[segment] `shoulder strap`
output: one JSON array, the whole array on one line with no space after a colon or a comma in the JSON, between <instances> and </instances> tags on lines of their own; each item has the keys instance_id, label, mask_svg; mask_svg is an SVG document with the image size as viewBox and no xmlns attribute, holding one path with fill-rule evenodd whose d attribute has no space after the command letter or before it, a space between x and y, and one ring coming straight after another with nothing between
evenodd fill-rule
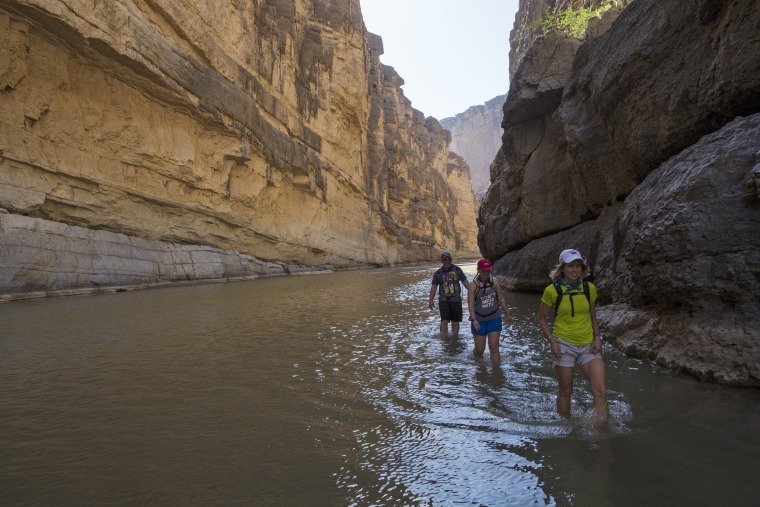
<instances>
[{"instance_id":1,"label":"shoulder strap","mask_svg":"<svg viewBox=\"0 0 760 507\"><path fill-rule=\"evenodd\" d=\"M476 275L474 279L475 285L474 297L477 299L479 292L481 287L479 277ZM489 279L485 282L484 282L482 287L484 288L493 287L495 286L493 278L490 274Z\"/></svg>"},{"instance_id":2,"label":"shoulder strap","mask_svg":"<svg viewBox=\"0 0 760 507\"><path fill-rule=\"evenodd\" d=\"M557 292L557 297L555 301L554 306L555 316L557 312L562 299L564 295L559 281L557 281L552 284ZM590 305L591 301L589 283L584 279L582 282L582 287L583 293ZM574 306L572 309L572 314L574 317ZM571 296L575 295L578 293L573 293L569 295ZM572 297L571 298L571 306L572 304Z\"/></svg>"},{"instance_id":3,"label":"shoulder strap","mask_svg":"<svg viewBox=\"0 0 760 507\"><path fill-rule=\"evenodd\" d=\"M557 296L555 300L554 306L554 310L555 314L556 314L559 308L559 307L564 294L563 293L560 282L556 280L553 284L553 285L557 293Z\"/></svg>"}]
</instances>

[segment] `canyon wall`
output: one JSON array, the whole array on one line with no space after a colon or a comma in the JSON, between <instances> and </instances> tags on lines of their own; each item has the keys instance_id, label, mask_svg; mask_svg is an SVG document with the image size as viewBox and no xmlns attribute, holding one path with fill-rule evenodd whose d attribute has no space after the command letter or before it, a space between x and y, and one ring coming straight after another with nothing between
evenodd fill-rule
<instances>
[{"instance_id":1,"label":"canyon wall","mask_svg":"<svg viewBox=\"0 0 760 507\"><path fill-rule=\"evenodd\" d=\"M453 117L442 119L441 124L452 133L451 150L463 157L471 169L473 189L480 197L484 194L491 182L490 167L495 155L501 146L503 107L507 94L495 97L482 105L473 106ZM581 7L596 8L604 4L605 0L521 0L510 37L509 68L509 78L511 82L518 66L538 37L538 32L528 26L550 8L558 10ZM623 6L628 4L631 0L618 0L617 4ZM598 22L594 21L592 26L597 26Z\"/></svg>"},{"instance_id":2,"label":"canyon wall","mask_svg":"<svg viewBox=\"0 0 760 507\"><path fill-rule=\"evenodd\" d=\"M760 108L760 4L751 0L679 2L675 0L635 0L622 10L614 8L590 24L583 40L555 32L538 38L522 52L504 108L503 144L492 166L492 181L479 212L479 244L484 255L496 259L495 270L512 289L541 290L548 282L548 273L562 248L579 248L592 266L600 295L600 322L609 339L626 352L702 378L735 385L760 387Z\"/></svg>"},{"instance_id":3,"label":"canyon wall","mask_svg":"<svg viewBox=\"0 0 760 507\"><path fill-rule=\"evenodd\" d=\"M594 9L611 2L616 8L623 8L634 0L519 0L519 6L513 27L510 33L509 74L510 82L514 77L516 72L522 61L534 43L541 35L539 31L531 28L531 24L542 17L546 10L550 8L554 12L561 12L568 9Z\"/></svg>"},{"instance_id":4,"label":"canyon wall","mask_svg":"<svg viewBox=\"0 0 760 507\"><path fill-rule=\"evenodd\" d=\"M449 149L463 157L470 169L473 190L478 194L483 194L487 189L490 183L490 166L501 145L501 124L503 116L503 105L507 94L495 97L482 105L473 106L453 117L442 119L440 122L443 127L451 132L452 141Z\"/></svg>"},{"instance_id":5,"label":"canyon wall","mask_svg":"<svg viewBox=\"0 0 760 507\"><path fill-rule=\"evenodd\" d=\"M34 0L2 2L0 13L0 210L46 222L23 233L14 228L14 241L41 247L31 263L0 248L0 294L98 285L98 275L40 278L39 272L67 272L55 252L77 255L41 232L56 229L55 224L118 234L174 249L174 245L196 245L275 263L329 267L381 265L434 260L443 249L458 251L458 256L477 255L474 196L466 163L449 152L450 136L434 118L426 118L403 96L401 76L381 62L382 40L366 31L357 0L252 0L212 2L197 0ZM88 255L97 254L99 234L92 234ZM0 245L14 247L10 236L0 229Z\"/></svg>"}]
</instances>

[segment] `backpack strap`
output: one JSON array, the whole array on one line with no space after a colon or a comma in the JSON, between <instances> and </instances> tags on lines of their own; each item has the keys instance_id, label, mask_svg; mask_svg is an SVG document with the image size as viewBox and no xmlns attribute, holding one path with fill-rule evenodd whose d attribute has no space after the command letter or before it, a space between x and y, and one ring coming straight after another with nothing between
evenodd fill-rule
<instances>
[{"instance_id":1,"label":"backpack strap","mask_svg":"<svg viewBox=\"0 0 760 507\"><path fill-rule=\"evenodd\" d=\"M553 286L557 294L554 305L554 310L556 316L557 313L564 294L563 293L560 282L556 280L553 284Z\"/></svg>"},{"instance_id":2,"label":"backpack strap","mask_svg":"<svg viewBox=\"0 0 760 507\"><path fill-rule=\"evenodd\" d=\"M490 274L488 280L484 282L482 288L485 289L489 287L494 287L495 285L493 278ZM478 295L481 287L479 279L476 274L475 281L475 299L477 300ZM499 305L497 301L496 308L492 311L487 314L479 314L476 309L475 313L480 317L488 317L499 311Z\"/></svg>"},{"instance_id":3,"label":"backpack strap","mask_svg":"<svg viewBox=\"0 0 760 507\"><path fill-rule=\"evenodd\" d=\"M588 300L589 306L591 305L591 301L589 283L586 279L582 279L583 292L584 294L587 300Z\"/></svg>"},{"instance_id":4,"label":"backpack strap","mask_svg":"<svg viewBox=\"0 0 760 507\"><path fill-rule=\"evenodd\" d=\"M477 298L481 287L480 285L480 281L477 275L476 275L474 279L475 283L475 289L474 296L476 300ZM489 274L489 279L485 282L483 284L483 288L493 287L494 286L493 277Z\"/></svg>"},{"instance_id":5,"label":"backpack strap","mask_svg":"<svg viewBox=\"0 0 760 507\"><path fill-rule=\"evenodd\" d=\"M556 316L560 304L564 295L561 285L559 281L555 281L553 285L557 293L557 297L554 304L554 310ZM589 284L587 280L583 279L582 282L582 287L583 293L590 305L591 301ZM570 301L571 303L571 316L575 316L574 313L574 306L572 296L577 295L577 293L572 293L567 295L571 297Z\"/></svg>"}]
</instances>

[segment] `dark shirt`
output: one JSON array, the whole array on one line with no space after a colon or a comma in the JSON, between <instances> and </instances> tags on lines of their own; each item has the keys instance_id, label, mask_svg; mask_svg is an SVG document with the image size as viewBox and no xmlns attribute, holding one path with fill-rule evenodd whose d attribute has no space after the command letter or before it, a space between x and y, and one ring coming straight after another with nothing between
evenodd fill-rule
<instances>
[{"instance_id":1,"label":"dark shirt","mask_svg":"<svg viewBox=\"0 0 760 507\"><path fill-rule=\"evenodd\" d=\"M439 301L462 301L460 281L467 284L467 277L459 267L452 264L448 269L440 268L433 274L432 285L438 285L438 289Z\"/></svg>"}]
</instances>

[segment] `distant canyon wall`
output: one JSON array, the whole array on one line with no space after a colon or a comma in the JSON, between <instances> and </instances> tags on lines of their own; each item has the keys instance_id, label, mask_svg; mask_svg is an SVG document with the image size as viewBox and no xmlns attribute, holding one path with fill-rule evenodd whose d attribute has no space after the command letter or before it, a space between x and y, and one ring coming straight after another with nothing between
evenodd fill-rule
<instances>
[{"instance_id":1,"label":"distant canyon wall","mask_svg":"<svg viewBox=\"0 0 760 507\"><path fill-rule=\"evenodd\" d=\"M492 181L479 212L479 244L483 254L496 260L495 270L512 289L541 290L548 282L548 274L562 248L579 248L592 266L600 292L600 321L608 337L626 352L702 378L735 385L760 387L760 112L760 3L752 0L680 2L676 0L635 0L623 10L613 9L591 23L583 41L556 32L537 38L522 51L504 108L504 142L492 166Z\"/></svg>"},{"instance_id":2,"label":"distant canyon wall","mask_svg":"<svg viewBox=\"0 0 760 507\"><path fill-rule=\"evenodd\" d=\"M491 164L501 145L503 109L507 94L496 97L481 105L475 105L453 117L441 119L441 124L452 133L451 150L463 157L471 169L473 190L480 196L484 194L491 182ZM521 0L510 36L510 49L508 57L509 67L509 80L511 81L519 64L526 55L538 36L538 31L530 29L530 23L541 17L547 8L554 8L560 11L567 8L576 8L580 7L593 8L599 7L605 0ZM616 2L622 6L628 4L631 0L621 0ZM504 89L508 88L507 82Z\"/></svg>"},{"instance_id":3,"label":"distant canyon wall","mask_svg":"<svg viewBox=\"0 0 760 507\"><path fill-rule=\"evenodd\" d=\"M501 145L503 110L503 105L506 99L506 94L495 97L482 105L473 106L453 117L442 119L440 122L443 127L451 132L452 140L450 149L464 158L470 168L473 190L478 194L483 194L487 189L490 183L490 166Z\"/></svg>"},{"instance_id":4,"label":"distant canyon wall","mask_svg":"<svg viewBox=\"0 0 760 507\"><path fill-rule=\"evenodd\" d=\"M449 151L450 136L437 121L414 109L399 87L404 82L392 68L381 64L382 40L365 29L358 0L255 0L211 2L196 0L115 0L107 3L88 0L3 1L0 14L0 209L50 223L118 234L168 245L200 245L221 252L232 251L267 262L336 267L394 264L435 259L440 249L456 250L460 256L477 255L474 195L466 162ZM66 288L70 284L95 284L84 279L52 278L45 283L30 272L65 270L65 266L29 264L0 248L0 293ZM45 236L31 229L25 242L46 244ZM11 240L0 229L0 246Z\"/></svg>"}]
</instances>

